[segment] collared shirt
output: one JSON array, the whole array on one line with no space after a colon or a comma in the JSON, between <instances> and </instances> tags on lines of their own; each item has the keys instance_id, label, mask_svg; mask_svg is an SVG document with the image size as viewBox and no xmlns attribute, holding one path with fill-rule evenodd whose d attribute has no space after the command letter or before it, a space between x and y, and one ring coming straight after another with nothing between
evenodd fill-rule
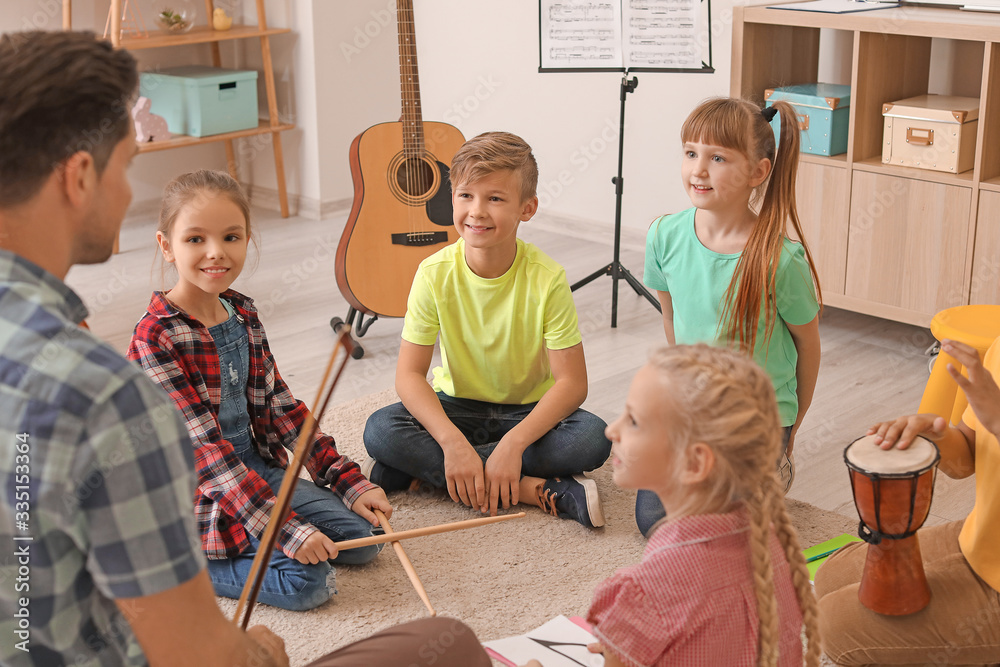
<instances>
[{"instance_id":1,"label":"collared shirt","mask_svg":"<svg viewBox=\"0 0 1000 667\"><path fill-rule=\"evenodd\" d=\"M758 616L749 545L749 517L745 508L728 513L694 515L662 523L651 536L640 564L621 569L597 587L587 618L596 637L628 667L652 666L757 667ZM770 554L779 619L779 667L802 666L801 616L785 553L773 531L770 537Z\"/></svg>"},{"instance_id":2,"label":"collared shirt","mask_svg":"<svg viewBox=\"0 0 1000 667\"><path fill-rule=\"evenodd\" d=\"M190 503L194 488L190 439L171 400L135 366L78 324L88 314L81 300L68 286L41 268L9 252L0 250L0 571L0 663L7 665L145 665L147 659L114 600L158 594L191 579L205 567Z\"/></svg>"},{"instance_id":3,"label":"collared shirt","mask_svg":"<svg viewBox=\"0 0 1000 667\"><path fill-rule=\"evenodd\" d=\"M211 560L235 557L250 546L246 531L259 539L263 534L276 498L267 483L239 460L231 443L223 438L218 418L221 400L221 379L219 359L211 332L201 323L180 310L160 292L154 292L145 315L137 324L128 349L128 357L139 362L148 375L168 392L184 416L194 445L198 487L195 497L195 512L202 539L202 549ZM250 367L247 391L254 445L264 460L285 469L290 459L285 448L293 449L308 414L307 406L293 397L278 372L263 329L251 299L231 289L220 295L234 306L237 316L246 324L250 341ZM317 430L312 451L304 466L317 485L330 485L350 508L363 492L377 488L364 477L357 464L337 452L333 438ZM293 512L278 533L277 544L290 559L305 539L317 530Z\"/></svg>"}]
</instances>

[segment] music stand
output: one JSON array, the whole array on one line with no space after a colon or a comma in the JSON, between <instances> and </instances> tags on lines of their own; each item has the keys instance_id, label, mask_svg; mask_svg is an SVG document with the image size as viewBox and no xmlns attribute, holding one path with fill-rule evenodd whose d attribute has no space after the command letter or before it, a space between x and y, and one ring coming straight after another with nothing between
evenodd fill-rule
<instances>
[{"instance_id":1,"label":"music stand","mask_svg":"<svg viewBox=\"0 0 1000 667\"><path fill-rule=\"evenodd\" d=\"M611 328L617 328L618 280L623 279L634 289L637 294L646 298L658 311L662 312L660 304L638 279L634 277L620 261L621 215L623 191L623 158L625 106L628 93L633 92L638 84L637 77L628 78L627 71L621 80L618 167L617 176L612 178L612 182L615 186L616 198L613 261L570 286L572 292L602 276L607 275L612 277L612 295Z\"/></svg>"},{"instance_id":2,"label":"music stand","mask_svg":"<svg viewBox=\"0 0 1000 667\"><path fill-rule=\"evenodd\" d=\"M677 56L684 57L683 49L690 48L695 53L697 39L693 32L685 41L662 45L661 49L641 50L656 41L649 31L664 27L652 24L660 20L655 14L639 15L644 10L654 11L654 7L634 8L626 21L624 3L617 6L613 3L576 5L559 0L539 0L539 34L540 72L612 71L623 72L620 88L620 114L617 176L612 178L616 195L613 258L611 262L570 286L573 292L604 275L612 277L611 328L617 328L618 280L624 280L661 313L661 304L620 261L625 107L628 93L634 92L638 84L637 76L629 77L630 71L689 73L711 73L715 71L711 64L711 0L687 0L692 6L701 3L707 11L707 40L708 62L701 61L701 66L666 67ZM630 31L628 44L640 43L639 66L625 67L626 54L625 35ZM689 25L682 23L672 26L671 31L694 26L696 21ZM608 61L615 65L615 58L622 59L622 67L607 67ZM618 45L609 35L617 33Z\"/></svg>"}]
</instances>

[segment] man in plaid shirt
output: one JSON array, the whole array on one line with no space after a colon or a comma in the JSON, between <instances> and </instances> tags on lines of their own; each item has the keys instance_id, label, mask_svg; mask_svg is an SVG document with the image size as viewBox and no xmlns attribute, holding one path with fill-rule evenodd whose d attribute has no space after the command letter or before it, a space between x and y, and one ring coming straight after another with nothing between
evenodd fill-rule
<instances>
[{"instance_id":1,"label":"man in plaid shirt","mask_svg":"<svg viewBox=\"0 0 1000 667\"><path fill-rule=\"evenodd\" d=\"M170 398L109 346L76 325L87 315L85 305L63 281L72 264L100 263L108 259L132 194L125 171L136 151L134 128L128 112L138 82L134 58L87 33L32 32L0 36L0 415L0 665L228 665L288 666L282 640L261 625L242 632L224 617L215 602L190 505L195 490L191 442ZM457 621L438 618L406 624L335 651L314 663L315 667L403 665L429 642L447 635L454 642L435 658L441 667L489 665L472 632Z\"/></svg>"},{"instance_id":2,"label":"man in plaid shirt","mask_svg":"<svg viewBox=\"0 0 1000 667\"><path fill-rule=\"evenodd\" d=\"M126 171L136 151L134 127L127 111L138 81L134 58L87 33L37 33L11 34L0 37L0 415L0 615L0 664L142 665L152 663L288 664L279 638L262 626L244 634L224 618L214 601L189 504L194 490L187 430L168 397L112 348L76 325L87 315L83 302L62 280L72 265L104 262L109 256L131 197Z\"/></svg>"}]
</instances>

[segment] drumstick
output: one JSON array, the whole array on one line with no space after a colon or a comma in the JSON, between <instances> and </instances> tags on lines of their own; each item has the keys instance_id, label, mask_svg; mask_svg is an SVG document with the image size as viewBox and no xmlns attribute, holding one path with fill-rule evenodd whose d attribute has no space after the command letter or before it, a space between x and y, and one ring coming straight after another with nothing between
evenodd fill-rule
<instances>
[{"instance_id":1,"label":"drumstick","mask_svg":"<svg viewBox=\"0 0 1000 667\"><path fill-rule=\"evenodd\" d=\"M431 616L436 616L436 612L430 602L427 594L411 562L399 541L393 541L391 543L404 570L417 593L427 608ZM385 534L392 535L394 532L389 523L387 518L381 510L373 509L373 511L378 518Z\"/></svg>"},{"instance_id":2,"label":"drumstick","mask_svg":"<svg viewBox=\"0 0 1000 667\"><path fill-rule=\"evenodd\" d=\"M315 414L309 411L300 431L293 458L286 470L269 519L240 597L233 619L242 629L246 629L263 580L263 576L275 545L278 533L288 515L299 473L312 448L315 432L348 360L354 343L346 329L341 331L318 390L316 403L320 405ZM339 352L344 347L347 351L336 372L332 383L324 395L323 391Z\"/></svg>"},{"instance_id":3,"label":"drumstick","mask_svg":"<svg viewBox=\"0 0 1000 667\"><path fill-rule=\"evenodd\" d=\"M447 532L462 530L525 516L525 512L492 517L479 518L413 529L382 535L375 535L370 537L353 539L335 543L336 548L340 551L380 544Z\"/></svg>"}]
</instances>

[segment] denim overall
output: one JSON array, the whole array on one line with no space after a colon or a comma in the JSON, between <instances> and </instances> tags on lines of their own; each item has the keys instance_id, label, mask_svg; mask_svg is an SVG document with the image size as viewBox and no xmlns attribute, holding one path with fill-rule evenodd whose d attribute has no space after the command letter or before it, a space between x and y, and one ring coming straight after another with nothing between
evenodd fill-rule
<instances>
[{"instance_id":1,"label":"denim overall","mask_svg":"<svg viewBox=\"0 0 1000 667\"><path fill-rule=\"evenodd\" d=\"M208 329L215 342L220 364L221 398L218 417L223 437L231 443L237 456L247 468L258 474L277 496L285 472L283 468L270 466L261 456L254 445L247 399L249 372L249 334L244 320L225 299L220 299L229 314L227 320ZM258 598L260 602L291 610L311 609L326 601L331 594L326 579L332 569L330 562L303 565L277 549L273 552ZM345 506L342 499L328 489L300 479L293 498L292 508L304 520L315 526L335 541L371 536L372 526ZM238 599L249 573L260 541L248 533L251 547L234 558L209 561L209 572L217 595ZM342 552L334 562L339 564L367 562L377 554L382 546Z\"/></svg>"}]
</instances>

